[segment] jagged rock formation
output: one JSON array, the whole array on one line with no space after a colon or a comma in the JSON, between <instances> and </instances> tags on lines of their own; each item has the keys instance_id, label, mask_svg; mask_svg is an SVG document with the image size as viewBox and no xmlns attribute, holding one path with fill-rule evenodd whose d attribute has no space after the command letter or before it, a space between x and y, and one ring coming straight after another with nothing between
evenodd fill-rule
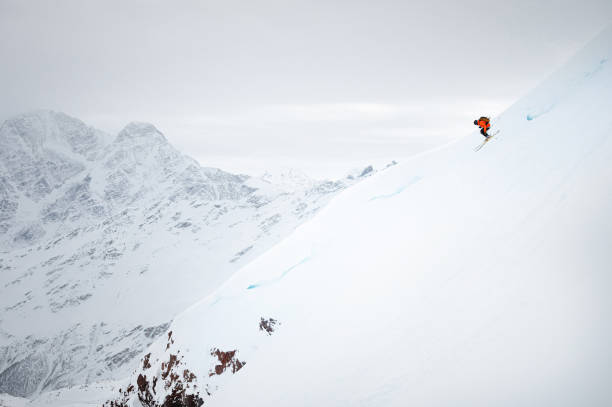
<instances>
[{"instance_id":1,"label":"jagged rock formation","mask_svg":"<svg viewBox=\"0 0 612 407\"><path fill-rule=\"evenodd\" d=\"M132 374L129 383L125 386L126 390L120 389L114 397L106 401L102 407L126 407L132 405L132 400L138 400L143 407L200 407L206 402L227 378L239 373L246 365L246 361L241 359L239 349L222 350L217 347L211 348L207 355L201 353L201 349L196 350L195 354L185 347L179 338L175 344L175 337L171 330L167 336L166 340L158 340L152 347L152 351L143 356L137 368ZM279 324L274 318L265 319L261 317L259 329L266 331L268 337L274 333L273 326ZM194 366L198 370L198 362L204 360L210 367L207 372L199 370L193 371ZM254 324L248 329L251 333L256 332Z\"/></svg>"}]
</instances>

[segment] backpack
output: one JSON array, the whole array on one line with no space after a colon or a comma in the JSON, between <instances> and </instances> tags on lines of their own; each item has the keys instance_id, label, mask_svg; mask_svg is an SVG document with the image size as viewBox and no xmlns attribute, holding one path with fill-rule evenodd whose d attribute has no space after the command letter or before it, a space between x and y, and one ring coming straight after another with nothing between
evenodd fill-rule
<instances>
[{"instance_id":1,"label":"backpack","mask_svg":"<svg viewBox=\"0 0 612 407\"><path fill-rule=\"evenodd\" d=\"M478 121L483 121L487 124L489 124L490 120L488 117L483 117L485 116L481 117L480 118Z\"/></svg>"}]
</instances>

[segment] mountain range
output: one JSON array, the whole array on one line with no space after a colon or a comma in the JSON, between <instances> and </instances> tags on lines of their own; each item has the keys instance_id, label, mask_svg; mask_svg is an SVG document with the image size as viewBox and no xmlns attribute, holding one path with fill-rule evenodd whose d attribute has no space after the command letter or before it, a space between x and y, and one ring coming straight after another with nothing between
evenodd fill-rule
<instances>
[{"instance_id":1,"label":"mountain range","mask_svg":"<svg viewBox=\"0 0 612 407\"><path fill-rule=\"evenodd\" d=\"M130 372L132 360L165 331L176 315L213 290L245 264L274 245L318 211L337 193L369 175L372 168L338 181L315 181L297 171L253 177L200 166L196 161L176 150L161 132L149 123L130 123L114 137L65 114L49 111L37 111L6 120L0 129L0 310L0 392L30 398L41 392L125 376Z\"/></svg>"}]
</instances>

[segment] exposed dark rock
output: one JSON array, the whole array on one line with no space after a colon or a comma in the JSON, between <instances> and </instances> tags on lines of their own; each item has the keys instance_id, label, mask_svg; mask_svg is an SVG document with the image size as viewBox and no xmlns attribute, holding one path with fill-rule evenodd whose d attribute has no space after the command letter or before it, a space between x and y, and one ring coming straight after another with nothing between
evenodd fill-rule
<instances>
[{"instance_id":1,"label":"exposed dark rock","mask_svg":"<svg viewBox=\"0 0 612 407\"><path fill-rule=\"evenodd\" d=\"M363 170L359 176L359 177L363 177L373 172L373 168L371 165L367 167L363 169Z\"/></svg>"},{"instance_id":2,"label":"exposed dark rock","mask_svg":"<svg viewBox=\"0 0 612 407\"><path fill-rule=\"evenodd\" d=\"M231 260L230 261L231 263L235 262L248 252L253 248L253 245L251 245L233 255L236 256Z\"/></svg>"},{"instance_id":3,"label":"exposed dark rock","mask_svg":"<svg viewBox=\"0 0 612 407\"><path fill-rule=\"evenodd\" d=\"M160 325L146 328L144 329L144 333L146 337L151 338L155 338L159 336L167 330L170 324L171 323L165 323Z\"/></svg>"},{"instance_id":4,"label":"exposed dark rock","mask_svg":"<svg viewBox=\"0 0 612 407\"><path fill-rule=\"evenodd\" d=\"M140 373L136 380L137 393L136 394L141 405L145 407L200 407L204 404L204 400L200 397L199 392L195 391L196 385L191 386L192 391L190 393L190 384L197 380L196 375L187 369L183 368L181 374L179 374L178 366L182 364L181 358L174 354L170 354L169 359L161 363L161 372L160 376L155 375L150 380L147 375ZM102 407L127 407L134 392L134 386L130 385L125 393L119 390L120 395L117 399L108 401ZM157 393L156 387L158 380L159 376L163 383L163 388L168 391L161 404L154 398ZM149 353L143 358L143 370L151 368L150 361L151 354ZM171 333L167 338L171 339Z\"/></svg>"},{"instance_id":5,"label":"exposed dark rock","mask_svg":"<svg viewBox=\"0 0 612 407\"><path fill-rule=\"evenodd\" d=\"M172 332L171 330L168 334L168 341L166 346L166 350L168 350L173 343L174 345L174 339L172 339Z\"/></svg>"},{"instance_id":6,"label":"exposed dark rock","mask_svg":"<svg viewBox=\"0 0 612 407\"><path fill-rule=\"evenodd\" d=\"M144 357L143 362L143 370L145 370L151 367L150 360L151 353L149 353Z\"/></svg>"},{"instance_id":7,"label":"exposed dark rock","mask_svg":"<svg viewBox=\"0 0 612 407\"><path fill-rule=\"evenodd\" d=\"M259 324L259 330L265 332L269 335L273 335L272 334L275 330L275 326L281 324L276 320L272 318L266 319L262 317Z\"/></svg>"},{"instance_id":8,"label":"exposed dark rock","mask_svg":"<svg viewBox=\"0 0 612 407\"><path fill-rule=\"evenodd\" d=\"M27 397L34 393L41 382L48 374L49 368L47 360L44 355L34 354L14 363L3 371L0 375L0 393L6 393L20 397Z\"/></svg>"},{"instance_id":9,"label":"exposed dark rock","mask_svg":"<svg viewBox=\"0 0 612 407\"><path fill-rule=\"evenodd\" d=\"M237 350L229 351L225 352L218 349L211 349L211 355L216 356L220 364L216 365L213 371L209 371L209 377L216 375L220 375L225 372L229 368L233 374L241 369L247 362L240 361L236 358Z\"/></svg>"}]
</instances>

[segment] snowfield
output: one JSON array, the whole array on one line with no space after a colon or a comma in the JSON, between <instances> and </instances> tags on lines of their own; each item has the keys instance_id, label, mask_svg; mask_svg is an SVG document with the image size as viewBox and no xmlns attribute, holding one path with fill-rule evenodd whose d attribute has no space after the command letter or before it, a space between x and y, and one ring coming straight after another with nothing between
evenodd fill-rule
<instances>
[{"instance_id":1,"label":"snowfield","mask_svg":"<svg viewBox=\"0 0 612 407\"><path fill-rule=\"evenodd\" d=\"M558 72L492 122L502 133L477 153L472 149L482 140L474 133L433 152L415 157L348 189L286 239L236 273L223 286L175 319L167 336L159 339L143 356L131 380L134 387L112 398L121 405L153 405L262 406L612 406L612 300L609 295L612 279L612 33L610 28Z\"/></svg>"}]
</instances>

